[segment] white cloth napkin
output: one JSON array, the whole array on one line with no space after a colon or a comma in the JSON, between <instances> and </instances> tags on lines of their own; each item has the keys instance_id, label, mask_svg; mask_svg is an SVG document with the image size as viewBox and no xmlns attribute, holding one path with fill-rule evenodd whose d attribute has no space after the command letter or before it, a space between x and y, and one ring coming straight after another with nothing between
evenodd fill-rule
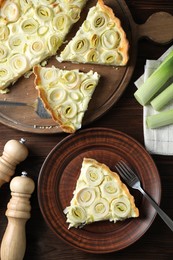
<instances>
[{"instance_id":1,"label":"white cloth napkin","mask_svg":"<svg viewBox=\"0 0 173 260\"><path fill-rule=\"evenodd\" d=\"M148 106L144 106L143 113L143 123L144 139L144 143L146 148L148 152L152 154L169 155L173 155L173 125L166 126L159 128L155 129L151 129L147 128L146 123L146 117L157 113L151 106L152 105L146 105ZM143 83L151 74L160 64L168 54L172 49L173 51L173 46L172 46L157 60L146 60L146 62L144 70L144 74L134 83L138 89ZM168 106L163 109L165 110L173 108L173 100Z\"/></svg>"}]
</instances>

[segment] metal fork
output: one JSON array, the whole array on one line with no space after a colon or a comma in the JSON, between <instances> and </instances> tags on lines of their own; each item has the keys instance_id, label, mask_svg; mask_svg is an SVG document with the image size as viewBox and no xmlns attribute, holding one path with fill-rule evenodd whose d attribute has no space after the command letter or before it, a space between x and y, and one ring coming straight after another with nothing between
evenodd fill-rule
<instances>
[{"instance_id":1,"label":"metal fork","mask_svg":"<svg viewBox=\"0 0 173 260\"><path fill-rule=\"evenodd\" d=\"M158 205L144 190L141 186L140 180L133 170L123 161L119 161L115 166L116 169L120 175L129 186L140 191L148 200L152 205L163 220L169 227L173 232L173 222L170 218Z\"/></svg>"}]
</instances>

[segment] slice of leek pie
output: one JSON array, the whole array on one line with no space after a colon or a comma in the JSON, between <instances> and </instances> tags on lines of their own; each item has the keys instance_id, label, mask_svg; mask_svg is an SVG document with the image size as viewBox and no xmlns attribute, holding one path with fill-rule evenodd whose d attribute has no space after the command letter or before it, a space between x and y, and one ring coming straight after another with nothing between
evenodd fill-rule
<instances>
[{"instance_id":1,"label":"slice of leek pie","mask_svg":"<svg viewBox=\"0 0 173 260\"><path fill-rule=\"evenodd\" d=\"M45 107L51 115L53 119L57 122L64 132L70 133L74 133L77 129L81 128L83 118L86 111L88 107L89 102L98 83L100 77L98 73L91 70L87 73L79 72L79 70L64 70L53 67L41 67L40 65L36 65L33 69L35 76L36 76L35 81L36 88L38 91L38 95L43 102Z\"/></svg>"},{"instance_id":2,"label":"slice of leek pie","mask_svg":"<svg viewBox=\"0 0 173 260\"><path fill-rule=\"evenodd\" d=\"M115 65L119 66L126 65L128 60L128 52L129 44L124 31L122 27L119 19L114 14L112 9L104 4L102 0L98 0L97 5L90 9L85 21L83 23L72 40L66 45L65 49L61 52L60 57L56 57L58 61L70 61L78 63L89 63L111 65Z\"/></svg>"},{"instance_id":3,"label":"slice of leek pie","mask_svg":"<svg viewBox=\"0 0 173 260\"><path fill-rule=\"evenodd\" d=\"M72 25L77 22L80 17L81 10L86 2L86 0L79 1L79 0L34 0L0 0L0 90L4 89L14 82L26 72L30 70L35 65L49 57L56 54L57 51L63 42Z\"/></svg>"},{"instance_id":4,"label":"slice of leek pie","mask_svg":"<svg viewBox=\"0 0 173 260\"><path fill-rule=\"evenodd\" d=\"M67 218L67 223L69 223L69 228L73 227L77 228L93 222L107 220L115 222L124 220L128 218L134 218L139 216L139 209L135 206L134 197L130 193L128 189L125 184L121 181L119 176L116 172L112 172L105 164L100 163L93 159L89 158L84 158L83 161L81 171L78 179L76 185L70 205L65 208L64 212Z\"/></svg>"}]
</instances>

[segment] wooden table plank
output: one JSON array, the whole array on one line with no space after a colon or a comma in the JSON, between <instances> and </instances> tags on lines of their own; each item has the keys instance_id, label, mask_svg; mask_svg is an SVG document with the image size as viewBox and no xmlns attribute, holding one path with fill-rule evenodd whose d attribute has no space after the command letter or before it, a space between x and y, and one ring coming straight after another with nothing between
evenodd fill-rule
<instances>
[{"instance_id":1,"label":"wooden table plank","mask_svg":"<svg viewBox=\"0 0 173 260\"><path fill-rule=\"evenodd\" d=\"M134 244L127 248L121 251L103 255L88 254L71 247L56 237L46 224L43 218L39 208L36 189L31 199L32 210L31 213L32 217L27 223L26 227L27 241L25 260L52 260L57 259L61 260L70 259L87 260L126 259L132 260L145 259L152 260L156 258L160 260L168 260L173 258L173 234L157 215L156 219L145 235ZM136 89L133 82L143 73L143 69L146 59L157 59L171 44L160 46L152 43L146 40L141 40L138 45L138 50L136 66L132 79L123 95L117 104L110 109L107 114L87 127L108 127L125 132L143 144L142 108L134 99L133 94ZM22 132L0 125L0 131L1 135L0 142L0 153L2 153L4 145L8 140L13 139L19 140L23 136L27 141L27 145L29 149L29 157L16 168L15 176L20 175L21 171L26 170L31 177L37 183L39 171L47 155L55 145L67 135L65 134L57 134L48 136L26 133ZM173 156L152 155L160 174L162 186L162 198L161 205L162 209L166 211L169 216L173 218ZM173 14L173 1L167 0L163 1L159 0L146 1L138 0L125 0L128 6L136 23L144 23L151 14L157 11L165 11ZM4 184L0 190L0 239L2 239L7 223L7 219L5 215L7 204L10 198L9 184Z\"/></svg>"}]
</instances>

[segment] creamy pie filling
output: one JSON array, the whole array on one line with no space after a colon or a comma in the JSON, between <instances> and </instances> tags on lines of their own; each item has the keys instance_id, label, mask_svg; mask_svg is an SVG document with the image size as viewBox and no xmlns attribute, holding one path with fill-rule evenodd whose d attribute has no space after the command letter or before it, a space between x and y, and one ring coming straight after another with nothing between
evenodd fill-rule
<instances>
[{"instance_id":1,"label":"creamy pie filling","mask_svg":"<svg viewBox=\"0 0 173 260\"><path fill-rule=\"evenodd\" d=\"M86 0L73 0L69 1L65 0L64 1L60 0L13 0L15 1L6 0L1 4L0 15L0 90L4 89L14 82L26 72L30 70L34 66L50 56L55 55L60 46L63 42L72 25L80 18L80 13L82 8L86 2Z\"/></svg>"}]
</instances>

